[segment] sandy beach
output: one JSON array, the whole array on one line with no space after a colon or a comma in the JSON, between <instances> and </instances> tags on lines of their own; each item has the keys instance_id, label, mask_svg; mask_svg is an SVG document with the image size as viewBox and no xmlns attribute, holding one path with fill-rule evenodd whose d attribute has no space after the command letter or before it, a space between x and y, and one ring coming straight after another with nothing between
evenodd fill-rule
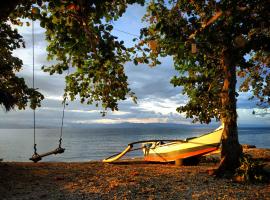
<instances>
[{"instance_id":1,"label":"sandy beach","mask_svg":"<svg viewBox=\"0 0 270 200\"><path fill-rule=\"evenodd\" d=\"M46 163L0 162L0 187L1 199L19 200L28 199L72 199L70 200L80 199L163 199L256 199L260 200L265 199L270 199L270 183L252 184L237 183L233 180L227 179L219 179L209 175L207 170L216 168L217 163L211 162L202 162L197 166L176 166L172 164L160 164L128 163L108 164L100 162L68 163L60 162ZM269 168L270 164L270 149L255 149L246 150L247 153L252 154L254 158L258 159L265 163Z\"/></svg>"}]
</instances>

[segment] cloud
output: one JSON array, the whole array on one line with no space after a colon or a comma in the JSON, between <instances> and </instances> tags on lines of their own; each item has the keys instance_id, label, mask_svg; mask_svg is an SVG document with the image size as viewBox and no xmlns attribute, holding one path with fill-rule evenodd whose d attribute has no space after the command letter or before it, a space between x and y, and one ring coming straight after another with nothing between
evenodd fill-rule
<instances>
[{"instance_id":1,"label":"cloud","mask_svg":"<svg viewBox=\"0 0 270 200\"><path fill-rule=\"evenodd\" d=\"M102 118L104 119L85 120L80 120L76 121L76 123L85 124L112 124L129 123L146 123L144 124L151 123L172 123L171 119L167 117L160 118L156 117L152 117L154 118L122 118L106 119ZM190 124L190 122L184 121L179 121L174 123L183 124Z\"/></svg>"},{"instance_id":2,"label":"cloud","mask_svg":"<svg viewBox=\"0 0 270 200\"><path fill-rule=\"evenodd\" d=\"M116 118L114 119L104 119L86 120L81 120L77 121L77 123L88 124L112 124L127 123L165 123L167 122L167 118L123 118Z\"/></svg>"},{"instance_id":3,"label":"cloud","mask_svg":"<svg viewBox=\"0 0 270 200\"><path fill-rule=\"evenodd\" d=\"M142 23L141 19L146 12L146 6L143 7L137 4L135 4L128 7L127 12L123 14L123 15L120 19L115 22L113 22L114 28L112 32L112 34L116 35L120 39L124 41L126 46L131 47L133 44L133 38L138 38L136 37L140 35L140 29L144 27L147 23ZM129 34L126 33L131 33Z\"/></svg>"},{"instance_id":4,"label":"cloud","mask_svg":"<svg viewBox=\"0 0 270 200\"><path fill-rule=\"evenodd\" d=\"M269 113L268 115L254 115L253 113L254 109L255 111L258 109L251 108L245 109L247 108L239 108L238 110L237 108L238 118L239 125L244 125L248 126L249 125L251 126L256 125L265 126L269 126L270 117Z\"/></svg>"},{"instance_id":5,"label":"cloud","mask_svg":"<svg viewBox=\"0 0 270 200\"><path fill-rule=\"evenodd\" d=\"M252 93L250 92L239 92L239 96L237 98L237 106L238 108L253 109L255 106L256 108L256 104L258 101L255 97L253 100L249 100L249 99L252 95Z\"/></svg>"},{"instance_id":6,"label":"cloud","mask_svg":"<svg viewBox=\"0 0 270 200\"><path fill-rule=\"evenodd\" d=\"M176 108L184 104L185 101L180 101L181 98L177 95L180 98L176 100L176 98L174 97L165 99L159 98L145 98L140 101L137 107L137 109L141 110L142 111L151 112L162 115L166 115L179 114L176 110Z\"/></svg>"}]
</instances>

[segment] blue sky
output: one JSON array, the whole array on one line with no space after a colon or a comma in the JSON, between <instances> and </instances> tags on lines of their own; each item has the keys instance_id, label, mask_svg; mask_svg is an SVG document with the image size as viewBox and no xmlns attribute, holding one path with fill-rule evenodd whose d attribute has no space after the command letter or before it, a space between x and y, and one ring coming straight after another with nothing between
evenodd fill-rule
<instances>
[{"instance_id":1,"label":"blue sky","mask_svg":"<svg viewBox=\"0 0 270 200\"><path fill-rule=\"evenodd\" d=\"M65 125L70 126L84 124L111 124L128 122L131 123L167 123L190 124L191 120L185 118L184 114L180 114L176 112L176 108L181 105L184 105L187 100L185 96L181 95L181 88L175 88L169 83L172 76L178 73L174 69L172 59L168 57L163 59L161 65L154 68L151 68L146 65L140 65L136 66L132 63L126 63L125 69L129 79L130 88L135 92L138 99L138 104L134 104L130 99L119 103L119 112L109 112L106 117L101 117L100 110L93 106L83 105L77 101L69 103L66 110L65 119ZM36 71L35 69L36 80L35 84L45 96L45 100L42 103L42 107L37 109L36 114L37 127L60 126L61 121L62 107L61 103L62 99L64 84L64 79L63 75L50 75L41 71L41 66L50 64L46 59L46 43L44 35L44 30L38 26L38 22L35 23L35 61ZM123 17L114 23L115 28L113 32L119 39L124 40L127 46L131 46L134 36L119 31L119 29L139 36L139 31L143 24L140 20L146 9L137 5L132 5L127 10ZM240 94L238 101L238 113L240 126L256 125L261 126L269 126L269 116L252 115L252 110L256 107L254 102L247 101L250 94ZM15 50L14 54L23 60L24 64L23 69L18 75L24 77L28 85L32 86L32 54L31 27L18 27L19 31L25 39L27 48ZM28 108L22 111L17 110L6 113L2 110L0 114L1 119L0 123L0 127L33 127L33 111Z\"/></svg>"}]
</instances>

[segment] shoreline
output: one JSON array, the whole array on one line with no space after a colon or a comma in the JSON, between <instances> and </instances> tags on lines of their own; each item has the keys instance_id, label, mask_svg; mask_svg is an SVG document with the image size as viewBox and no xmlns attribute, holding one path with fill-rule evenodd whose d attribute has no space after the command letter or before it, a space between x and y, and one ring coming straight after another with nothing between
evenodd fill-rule
<instances>
[{"instance_id":1,"label":"shoreline","mask_svg":"<svg viewBox=\"0 0 270 200\"><path fill-rule=\"evenodd\" d=\"M196 166L176 166L173 164L156 164L134 163L110 164L97 161L89 162L42 162L38 163L22 162L0 162L0 186L1 198L10 200L29 199L69 199L73 200L78 199L259 199L270 199L270 183L252 184L247 184L237 183L229 179L218 179L208 174L208 170L216 168L217 164L213 162L203 162ZM270 166L270 149L247 149L249 154L253 155L254 158L263 161L266 165Z\"/></svg>"}]
</instances>

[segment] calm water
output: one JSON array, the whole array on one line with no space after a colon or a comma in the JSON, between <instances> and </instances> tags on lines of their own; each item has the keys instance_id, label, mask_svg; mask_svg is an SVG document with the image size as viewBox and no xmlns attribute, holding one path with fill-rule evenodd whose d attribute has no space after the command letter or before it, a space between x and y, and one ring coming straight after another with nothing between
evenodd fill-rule
<instances>
[{"instance_id":1,"label":"calm water","mask_svg":"<svg viewBox=\"0 0 270 200\"><path fill-rule=\"evenodd\" d=\"M63 147L66 148L66 153L59 155L55 155L42 159L45 161L81 161L100 160L124 149L127 144L138 140L155 139L183 139L185 138L199 135L214 129L207 128L191 127L153 127L144 125L143 127L107 128L67 129L64 130L63 141ZM0 129L0 157L7 161L28 161L28 159L33 153L33 129ZM266 148L270 148L270 128L239 128L239 138L241 143L249 144L253 144L259 147ZM38 129L36 132L36 137L38 153L41 153L55 149L58 143L60 129ZM140 154L136 153L135 154L131 154L131 156L137 156Z\"/></svg>"}]
</instances>

